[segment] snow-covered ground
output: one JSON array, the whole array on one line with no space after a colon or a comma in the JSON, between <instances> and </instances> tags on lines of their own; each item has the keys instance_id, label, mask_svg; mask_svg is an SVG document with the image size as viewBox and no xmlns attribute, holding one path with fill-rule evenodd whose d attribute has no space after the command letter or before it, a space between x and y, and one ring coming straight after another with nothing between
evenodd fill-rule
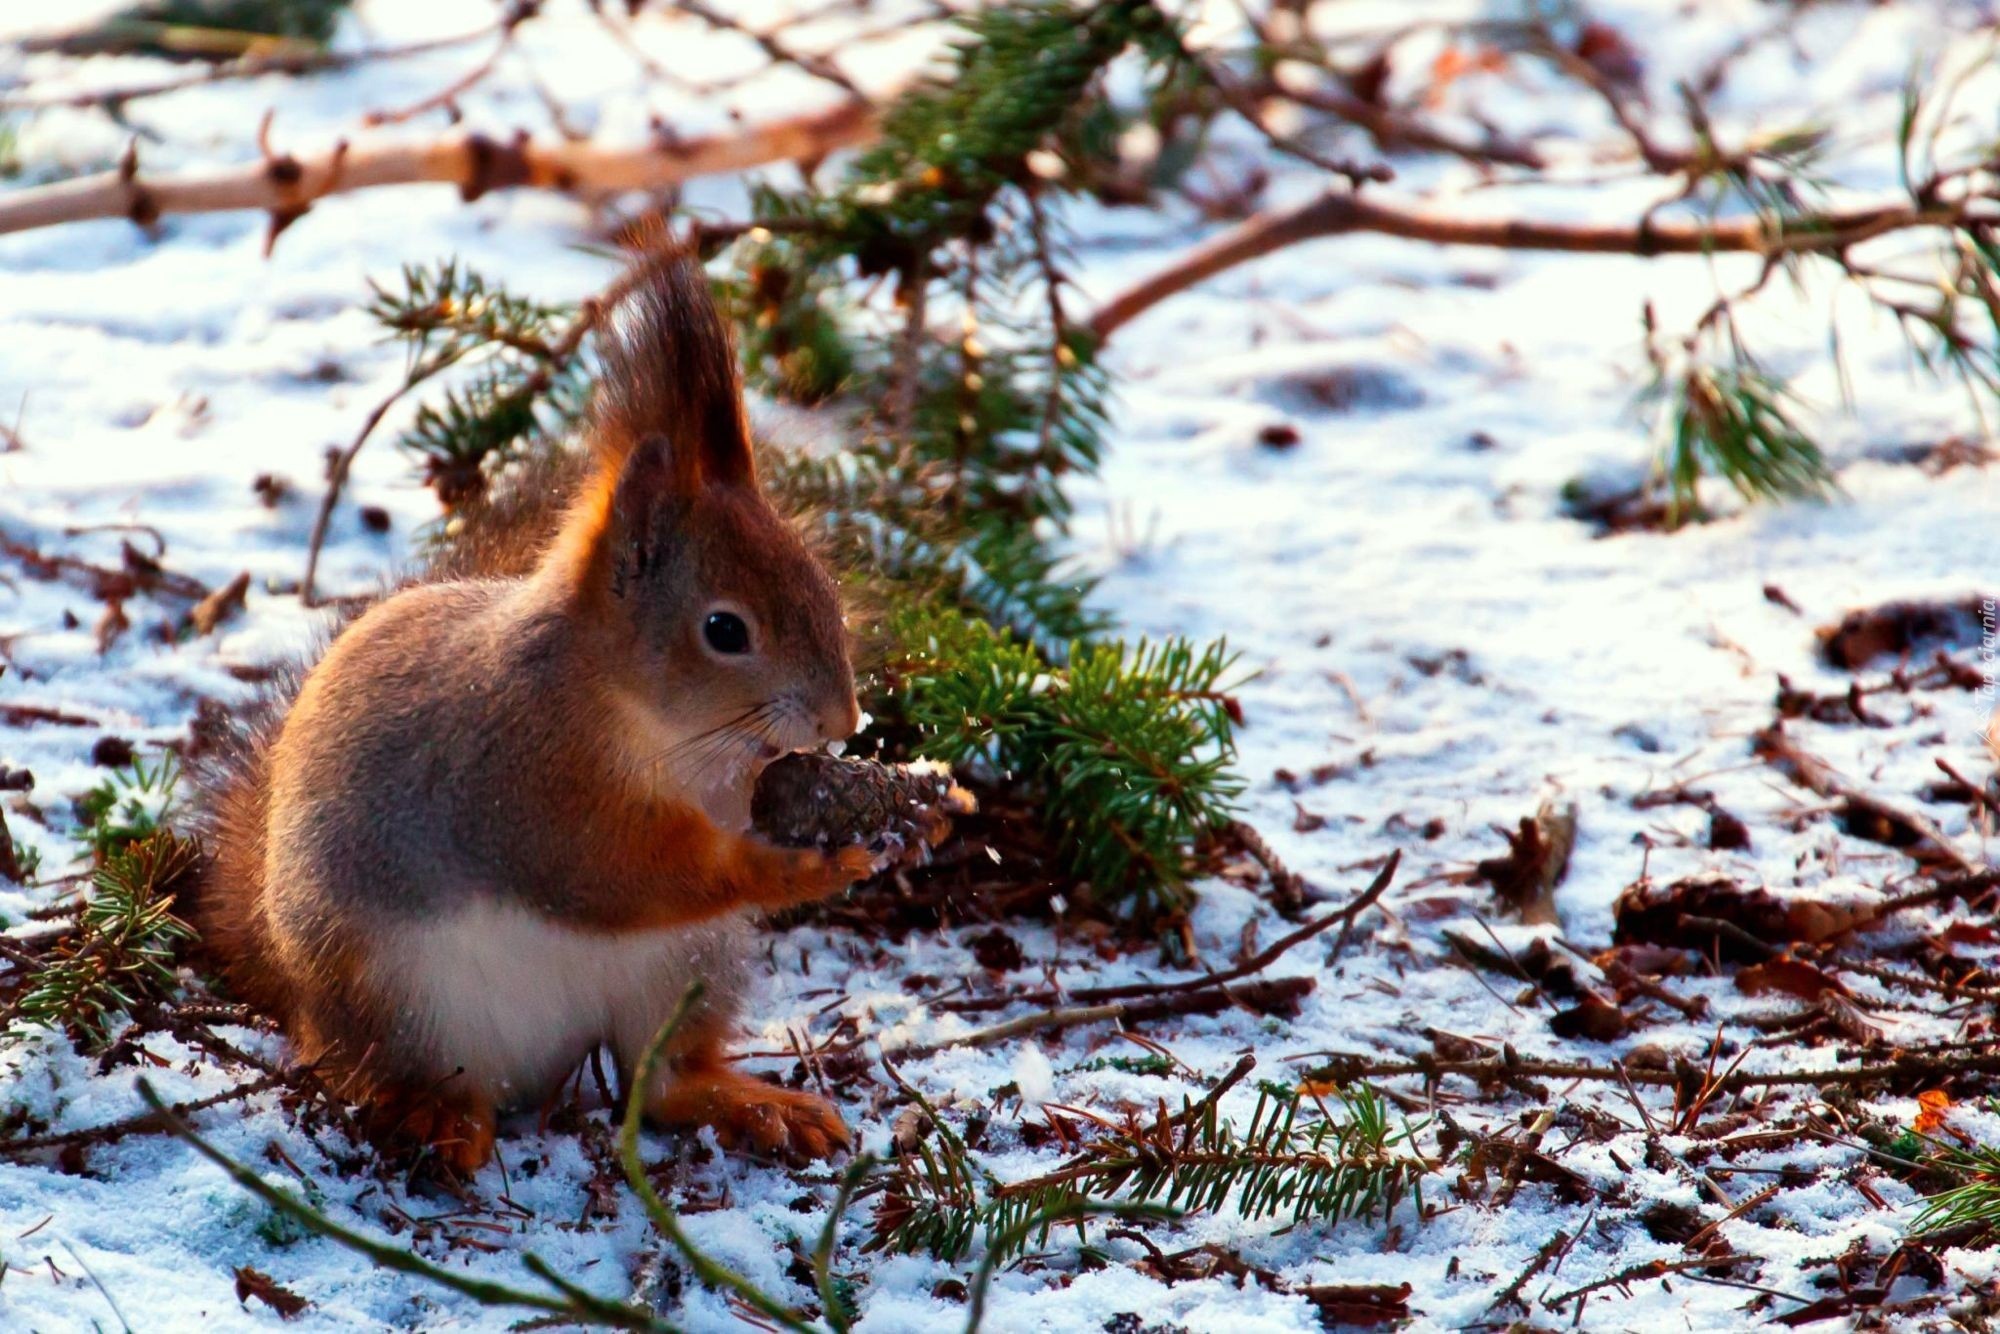
<instances>
[{"instance_id":1,"label":"snow-covered ground","mask_svg":"<svg viewBox=\"0 0 2000 1334\"><path fill-rule=\"evenodd\" d=\"M2000 579L2000 481L1978 466L1937 475L1875 455L1969 430L1964 395L1911 375L1900 339L1834 290L1772 291L1747 326L1765 359L1797 380L1842 467L1842 500L1755 509L1684 531L1600 537L1560 509L1566 480L1639 466L1650 444L1631 407L1642 374L1641 306L1677 328L1750 266L1441 249L1361 235L1297 246L1181 295L1117 334L1110 357L1122 380L1108 465L1079 495L1076 553L1104 573L1102 600L1134 633L1226 636L1243 655L1245 813L1299 872L1338 895L1399 847L1404 869L1369 926L1336 962L1314 941L1273 968L1319 981L1294 1021L1234 1012L1149 1029L1186 1067L1214 1078L1248 1050L1269 1078L1310 1052L1421 1053L1433 1028L1536 1055L1602 1060L1647 1042L1703 1060L1718 1020L1790 1005L1710 978L1674 982L1714 1008L1698 1023L1666 1011L1612 1044L1554 1037L1544 1003L1451 961L1445 930L1521 944L1538 932L1502 921L1486 888L1444 878L1502 850L1498 835L1552 794L1578 804L1580 831L1555 930L1585 952L1606 946L1620 890L1713 868L1784 894L1871 899L1911 869L1902 852L1853 837L1748 752L1749 735L1772 720L1777 675L1838 695L1851 677L1820 664L1814 627L1895 598L1966 599ZM347 441L403 368L360 307L368 279L453 253L524 294L574 300L608 280L585 209L558 198L413 186L326 200L263 255L264 218L239 214L80 224L0 239L0 425L0 538L114 567L126 540L213 587L250 571L248 610L215 636L168 644L157 631L181 606L135 597L130 630L100 654L90 594L0 565L0 702L58 709L90 724L0 726L0 764L34 771L34 792L7 798L8 825L57 875L71 853L69 801L103 778L90 753L101 736L160 743L183 737L201 699L242 700L245 672L295 649L316 621L286 589L298 578L327 448ZM89 1152L86 1171L0 1163L0 1325L18 1329L275 1327L273 1311L236 1302L231 1271L249 1264L313 1303L292 1327L504 1328L511 1318L420 1286L287 1228L176 1140L139 1135ZM1732 1274L1779 1297L1690 1275L1601 1291L1582 1312L1586 1328L1738 1329L1822 1296L1819 1262L1859 1243L1885 1253L1914 1214L1910 1189L1824 1141L1735 1155L1703 1185L1685 1138L1663 1135L1659 1154L1622 1089L1586 1083L1549 1091L1560 1116L1542 1147L1612 1198L1700 1206L1711 1221L1795 1164L1808 1175L1717 1231L1762 1262ZM269 1096L200 1120L221 1146L355 1226L394 1233L479 1275L518 1278L525 1250L600 1292L623 1296L653 1239L629 1198L612 1218L588 1210L586 1139L516 1120L465 1202L346 1173ZM1416 1329L1474 1323L1558 1230L1575 1240L1529 1296L1686 1253L1604 1203L1565 1203L1531 1183L1503 1206L1453 1196L1450 1170L1388 1220L1323 1226L1191 1217L1178 1244L1223 1242L1294 1283L1411 1283ZM1860 193L1887 187L1898 96L1915 57L1988 50L1975 5L1823 5L1741 58L1713 104L1727 134L1816 120L1836 130L1835 180ZM30 169L108 165L136 130L145 169L246 159L266 107L279 145L300 152L354 132L366 110L418 101L476 61L480 46L308 78L225 84L131 104L122 128L96 112L4 113ZM876 944L804 929L774 938L751 1046L768 1052L847 1020L890 1043L939 1040L967 1026L903 987L913 974L992 987L964 944L970 929ZM1107 1241L1108 1267L1079 1270L1068 1247L997 1279L991 1328L1095 1330L1123 1312L1194 1330L1314 1330L1308 1302L1224 1277L1167 1285L1133 1270L1134 1243ZM576 5L553 5L522 34L530 60L463 99L469 123L499 131L549 121L530 74L598 135L639 136L650 108L685 134L724 124L718 105L654 86ZM1991 771L1975 692L1884 696L1882 729L1794 722L1793 734L1862 788L1927 813L1976 861L1988 852L1963 803L1920 805L1939 756L1976 778ZM829 1179L697 1154L676 1175L692 1236L768 1290L807 1301L787 1266L824 1224ZM320 572L328 592L366 591L397 565L436 506L384 434L362 454ZM1489 189L1469 166L1399 158L1399 189L1443 211L1629 222L1658 196L1646 181ZM104 1078L63 1044L35 1039L0 1053L0 1102L71 1130L136 1111L130 1068ZM1595 7L1644 51L1653 98L1773 16L1768 5L1632 3ZM1172 259L1208 225L1180 207L1159 213L1077 209L1076 279L1099 299ZM931 1330L964 1314L937 1286L966 1266L860 1254L865 1208L842 1231L866 1331ZM1042 1040L1054 1101L1109 1113L1201 1091L1196 1081L1072 1068L1132 1048L1100 1024ZM1546 97L1525 66L1463 90L1532 131L1568 127L1577 179L1611 137L1599 103ZM946 1051L902 1068L930 1097L961 1112L1038 1067L1016 1044ZM491 20L487 4L370 1L341 35L346 47L467 31ZM1213 965L1288 928L1254 891L1206 884L1193 937ZM1014 925L1029 965L1076 985L1159 975L1147 953L1105 964L1048 928ZM0 78L42 89L135 82L173 67L0 54ZM1857 997L1890 1043L1959 1034L1961 1024L1882 988ZM1687 782L1749 825L1750 847L1711 851L1698 806L1634 807L1633 796ZM174 1100L222 1091L233 1078L156 1036L150 1078ZM1036 1110L1005 1100L988 1139L996 1172L1022 1176L1059 1160L1019 1137ZM710 75L755 53L677 22L669 58ZM794 109L817 89L776 75L733 94L747 117ZM881 1087L857 1079L842 1108L869 1148L887 1147ZM1826 311L1840 301L1856 410L1847 416L1824 358ZM705 1330L741 1323L722 1299L689 1283L676 1319ZM1953 1287L1993 1281L1990 1252L1946 1252ZM1503 1131L1529 1102L1457 1107L1468 1127ZM887 81L922 45L905 41L855 66ZM1831 1047L1752 1052L1746 1070L1832 1057ZM728 214L741 186L702 182L687 200ZM52 891L4 889L0 912L15 922ZM1991 1140L2000 1118L1962 1107L1952 1124ZM1281 168L1270 198L1303 198L1317 183ZM1950 914L1927 909L1879 938L1937 930ZM1873 1098L1870 1114L1907 1124L1915 1099ZM1967 86L1965 106L1996 105L1991 71ZM292 484L274 507L252 489L261 473ZM1300 433L1291 449L1258 442L1277 423ZM1329 407L1329 383L1378 391ZM233 1029L233 1037L276 1057L279 1040ZM1257 1096L1245 1086L1221 1104L1241 1119ZM1602 1139L1578 1108L1625 1123ZM360 506L387 511L389 532L364 527ZM438 116L381 133L432 133Z\"/></svg>"}]
</instances>

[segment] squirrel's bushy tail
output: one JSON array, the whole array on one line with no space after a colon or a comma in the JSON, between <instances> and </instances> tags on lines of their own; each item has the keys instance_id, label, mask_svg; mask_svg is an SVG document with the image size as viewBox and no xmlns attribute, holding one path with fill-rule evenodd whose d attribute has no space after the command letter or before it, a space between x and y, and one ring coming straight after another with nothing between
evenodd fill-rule
<instances>
[{"instance_id":1,"label":"squirrel's bushy tail","mask_svg":"<svg viewBox=\"0 0 2000 1334\"><path fill-rule=\"evenodd\" d=\"M282 1017L287 1010L285 990L272 968L273 946L261 904L265 889L268 800L267 759L270 744L303 676L301 670L282 671L255 703L228 721L187 764L186 778L194 796L193 830L204 852L202 872L179 910L197 926L201 949L227 978L238 999Z\"/></svg>"}]
</instances>

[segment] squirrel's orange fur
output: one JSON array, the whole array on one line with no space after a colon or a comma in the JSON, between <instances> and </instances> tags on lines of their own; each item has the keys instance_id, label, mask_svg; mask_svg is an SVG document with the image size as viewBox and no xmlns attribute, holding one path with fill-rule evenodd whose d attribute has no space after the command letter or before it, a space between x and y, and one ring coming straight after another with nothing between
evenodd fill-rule
<instances>
[{"instance_id":1,"label":"squirrel's orange fur","mask_svg":"<svg viewBox=\"0 0 2000 1334\"><path fill-rule=\"evenodd\" d=\"M381 601L338 634L283 713L247 733L203 776L210 853L195 914L231 988L278 1018L305 1064L372 1109L379 1129L435 1143L445 1160L469 1170L491 1154L495 1107L537 1099L595 1045L609 1042L626 1071L693 977L708 989L647 1106L662 1120L713 1124L726 1140L793 1155L824 1155L847 1138L830 1104L735 1073L723 1055L749 959L746 914L830 895L869 871L865 855L777 849L745 834L749 789L761 764L781 752L848 734L858 718L838 597L825 572L759 493L728 333L692 260L670 254L646 260L604 334L604 373L591 424L592 463L538 559L505 550L455 566Z\"/></svg>"}]
</instances>

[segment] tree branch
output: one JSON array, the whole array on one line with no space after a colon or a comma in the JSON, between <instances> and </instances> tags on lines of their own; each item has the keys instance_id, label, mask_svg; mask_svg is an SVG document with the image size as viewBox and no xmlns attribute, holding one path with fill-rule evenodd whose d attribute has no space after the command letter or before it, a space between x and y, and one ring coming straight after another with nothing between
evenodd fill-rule
<instances>
[{"instance_id":1,"label":"tree branch","mask_svg":"<svg viewBox=\"0 0 2000 1334\"><path fill-rule=\"evenodd\" d=\"M1919 208L1903 203L1790 220L1781 234L1756 218L1715 222L1645 222L1629 225L1598 225L1522 219L1459 218L1430 212L1372 189L1365 196L1339 191L1327 193L1303 205L1260 213L1190 251L1162 271L1110 299L1089 322L1092 332L1101 340L1163 300L1231 268L1307 240L1353 233L1376 233L1442 245L1649 257L1733 252L1766 256L1836 252L1886 233L1926 227L1955 227L1984 217L1973 211L1973 200Z\"/></svg>"},{"instance_id":2,"label":"tree branch","mask_svg":"<svg viewBox=\"0 0 2000 1334\"><path fill-rule=\"evenodd\" d=\"M468 202L491 190L528 186L590 198L630 190L656 190L702 176L740 171L775 162L814 159L873 137L878 123L874 108L849 101L833 108L707 137L624 148L558 141L540 144L521 132L505 143L476 132L451 134L428 142L337 143L331 151L302 160L287 154L218 171L146 178L139 174L136 154L129 152L118 170L0 195L0 235L101 217L124 217L145 226L168 214L261 209L289 222L326 196L363 189L430 182L455 185Z\"/></svg>"}]
</instances>

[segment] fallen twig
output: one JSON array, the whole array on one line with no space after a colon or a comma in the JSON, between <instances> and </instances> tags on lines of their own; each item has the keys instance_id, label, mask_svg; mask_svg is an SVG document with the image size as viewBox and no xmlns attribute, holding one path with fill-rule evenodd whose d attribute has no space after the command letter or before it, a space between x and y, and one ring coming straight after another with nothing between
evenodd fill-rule
<instances>
[{"instance_id":1,"label":"fallen twig","mask_svg":"<svg viewBox=\"0 0 2000 1334\"><path fill-rule=\"evenodd\" d=\"M242 1188L312 1232L359 1253L386 1270L412 1275L469 1297L485 1306L518 1306L603 1325L668 1334L673 1328L652 1314L588 1292L561 1278L548 1263L530 1251L522 1256L522 1265L554 1290L549 1294L531 1292L463 1274L456 1268L431 1263L404 1247L379 1241L337 1223L285 1190L279 1189L202 1138L141 1077L137 1088L162 1124L222 1170Z\"/></svg>"},{"instance_id":2,"label":"fallen twig","mask_svg":"<svg viewBox=\"0 0 2000 1334\"><path fill-rule=\"evenodd\" d=\"M1529 1304L1520 1296L1522 1290L1531 1279L1548 1267L1558 1254L1565 1253L1572 1242L1572 1234L1558 1230L1538 1250L1532 1261L1499 1292L1485 1310L1488 1315L1504 1307L1511 1307L1526 1312Z\"/></svg>"},{"instance_id":3,"label":"fallen twig","mask_svg":"<svg viewBox=\"0 0 2000 1334\"><path fill-rule=\"evenodd\" d=\"M1053 989L1014 995L941 1001L936 1008L956 1013L987 1012L1018 1004L1052 1004L1066 999L1073 1002L1110 1002L1142 997L1201 991L1222 987L1262 971L1297 945L1336 925L1351 923L1378 900L1391 883L1400 863L1400 849L1393 852L1373 881L1343 908L1309 922L1283 937L1247 961L1231 969L1195 978L1156 983L1140 983L1062 991Z\"/></svg>"},{"instance_id":4,"label":"fallen twig","mask_svg":"<svg viewBox=\"0 0 2000 1334\"><path fill-rule=\"evenodd\" d=\"M134 1134L163 1132L171 1128L159 1111L148 1110L114 1122L67 1132L56 1132L0 1142L0 1157L9 1157L44 1149L111 1143ZM204 1098L177 1103L167 1110L176 1118L182 1118L194 1112L247 1098L284 1084L286 1080L282 1074L266 1075Z\"/></svg>"},{"instance_id":5,"label":"fallen twig","mask_svg":"<svg viewBox=\"0 0 2000 1334\"><path fill-rule=\"evenodd\" d=\"M1033 1033L1068 1028L1104 1021L1135 1023L1172 1016L1216 1013L1240 1004L1265 1012L1292 1007L1317 984L1310 976L1248 982L1234 988L1213 983L1149 999L1094 1005L1060 1007L1039 1011L952 1038L894 1048L888 1053L900 1059L919 1059L950 1048L989 1046Z\"/></svg>"},{"instance_id":6,"label":"fallen twig","mask_svg":"<svg viewBox=\"0 0 2000 1334\"><path fill-rule=\"evenodd\" d=\"M1563 1293L1543 1300L1543 1308L1558 1312L1571 1301L1608 1287L1624 1287L1632 1283L1703 1269L1725 1267L1751 1261L1762 1263L1760 1258L1745 1252L1677 1261L1653 1260L1634 1265Z\"/></svg>"}]
</instances>

